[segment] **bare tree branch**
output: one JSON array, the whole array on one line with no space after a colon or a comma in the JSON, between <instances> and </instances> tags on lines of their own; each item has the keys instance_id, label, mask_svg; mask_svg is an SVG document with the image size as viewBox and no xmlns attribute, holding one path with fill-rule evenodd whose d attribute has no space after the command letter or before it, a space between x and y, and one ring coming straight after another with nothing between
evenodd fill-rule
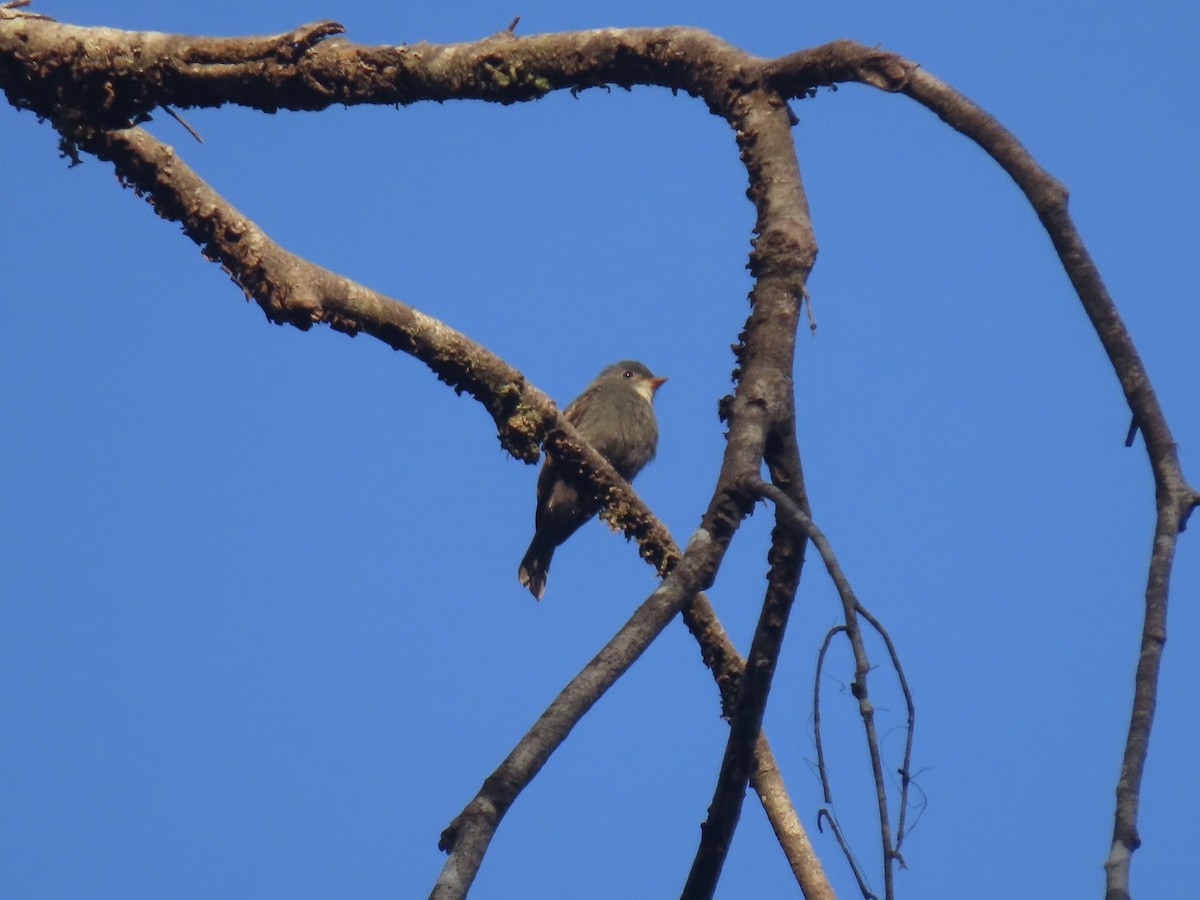
<instances>
[{"instance_id":1,"label":"bare tree branch","mask_svg":"<svg viewBox=\"0 0 1200 900\"><path fill-rule=\"evenodd\" d=\"M756 746L752 780L764 801L781 803L771 820L798 875L807 845L788 803L759 724L792 593L804 535L818 547L840 592L856 663L854 688L867 732L878 795L887 895L892 896L891 866L903 837L903 817L893 846L866 678L869 667L855 616L863 611L807 514L794 444L791 369L800 305L816 250L789 130L788 98L809 96L819 86L852 80L909 96L980 145L1017 183L1041 219L1115 370L1150 459L1158 503L1133 708L1118 787L1112 846L1107 864L1109 898L1128 898L1129 861L1138 844L1137 814L1166 630L1168 590L1177 537L1200 498L1180 470L1175 443L1142 362L1067 211L1067 190L1041 169L1015 137L975 104L901 56L842 40L772 60L753 57L696 28L612 29L517 38L510 28L475 43L370 47L328 38L345 30L336 22L317 22L266 38L206 38L70 26L19 10L22 0L0 5L0 82L11 103L53 121L69 154L79 148L112 162L124 182L149 198L159 214L176 221L274 321L306 329L319 321L352 335L363 331L421 359L446 383L477 398L494 418L503 447L527 463L536 459L542 443L604 498L606 516L636 541L659 573L676 572L643 606L646 620L626 626L593 663L623 670L680 607L716 679L733 729L714 807L713 842L727 848L744 792L748 747ZM731 429L721 472L698 536L682 559L667 532L621 478L559 418L552 403L499 358L431 317L286 252L212 190L167 147L133 125L160 107L209 107L235 103L266 111L472 98L508 103L532 100L554 90L609 85L657 84L699 97L735 131L757 213L752 308L738 347L737 390L721 406ZM700 594L754 496L769 497L795 534L789 543L775 537L779 569L752 648L750 675ZM497 823L518 789L504 765L491 777L504 783L448 828L453 859L482 853L491 834L462 827L474 815ZM537 752L519 744L510 759L532 778L556 743L540 735L549 715L562 739L576 719L553 704L536 726ZM563 692L580 716L604 688L588 668ZM788 445L772 464L773 487L757 475L774 439ZM469 863L447 876L447 888L466 890L475 869ZM909 779L907 751L901 797Z\"/></svg>"},{"instance_id":2,"label":"bare tree branch","mask_svg":"<svg viewBox=\"0 0 1200 900\"><path fill-rule=\"evenodd\" d=\"M837 41L769 63L770 82L792 95L804 96L817 83L856 81L890 91L903 92L936 113L943 121L978 144L1013 178L1039 216L1115 371L1132 414L1133 425L1143 433L1156 488L1157 513L1145 597L1144 625L1135 677L1134 700L1118 786L1112 845L1106 864L1108 900L1129 898L1129 865L1133 851L1141 844L1137 829L1138 802L1157 697L1158 674L1165 640L1169 582L1177 538L1193 509L1200 505L1200 494L1188 484L1179 465L1176 444L1138 352L1067 210L1067 190L1038 165L1014 135L969 99L902 57L849 41Z\"/></svg>"},{"instance_id":3,"label":"bare tree branch","mask_svg":"<svg viewBox=\"0 0 1200 900\"><path fill-rule=\"evenodd\" d=\"M821 682L825 669L825 660L833 641L838 635L846 632L846 624L831 627L825 635L818 651L813 682L812 713L814 742L817 755L818 777L822 786L824 806L818 812L818 829L823 818L828 821L833 830L838 844L864 897L869 895L865 874L851 848L845 840L833 810L832 782L829 776L825 753L821 722Z\"/></svg>"},{"instance_id":4,"label":"bare tree branch","mask_svg":"<svg viewBox=\"0 0 1200 900\"><path fill-rule=\"evenodd\" d=\"M850 866L854 877L864 900L878 900L877 896L869 889L863 872L846 840L836 817L827 807L818 811L817 821L819 830L823 832L821 821L828 823L843 854ZM826 636L823 647L827 647L834 634L839 631L844 631L844 627L840 625L838 629L831 630Z\"/></svg>"},{"instance_id":5,"label":"bare tree branch","mask_svg":"<svg viewBox=\"0 0 1200 900\"><path fill-rule=\"evenodd\" d=\"M779 519L811 541L821 557L842 601L844 624L827 634L825 646L838 631L844 630L850 642L855 661L855 674L851 689L859 704L860 714L863 721L876 791L885 891L888 900L894 897L894 862L904 863L898 853L899 836L894 842L891 835L889 811L880 748L874 720L874 708L869 698L867 680L871 667L857 619L863 610L826 537L816 526L809 515L790 497L777 487L755 478L746 483L746 489L775 503ZM827 803L831 802L829 784L825 771L819 739L819 717L818 719L818 753ZM911 749L911 721L912 709L910 704L909 741L907 745ZM896 661L895 649L888 637L888 648ZM823 645L818 662L823 661L825 650ZM871 623L882 632L878 622L872 618ZM908 770L909 761L906 755L903 769ZM901 803L906 799L907 779Z\"/></svg>"},{"instance_id":6,"label":"bare tree branch","mask_svg":"<svg viewBox=\"0 0 1200 900\"><path fill-rule=\"evenodd\" d=\"M744 67L756 68L761 61L696 28L609 29L518 37L506 30L469 44L369 46L324 39L345 29L336 22L314 22L282 35L242 38L211 38L72 26L44 20L13 20L0 35L0 79L10 91L10 102L46 115L63 108L87 110L92 122L114 126L146 114L164 103L177 108L218 106L233 103L263 110L319 110L335 104L406 104L426 100L479 99L505 103L533 100L557 89L579 90L602 85L657 84L703 97L716 110L725 108L749 81L742 77Z\"/></svg>"},{"instance_id":7,"label":"bare tree branch","mask_svg":"<svg viewBox=\"0 0 1200 900\"><path fill-rule=\"evenodd\" d=\"M730 734L706 822L702 826L702 838L681 897L688 899L713 897L739 819L748 779L752 778L753 764L762 721L802 567L806 539L781 519L773 534L769 560L768 588L746 665L738 681L739 688L730 723ZM794 427L794 408L790 399L778 415L782 421L765 449L765 458L779 489L788 491L798 504L807 506Z\"/></svg>"},{"instance_id":8,"label":"bare tree branch","mask_svg":"<svg viewBox=\"0 0 1200 900\"><path fill-rule=\"evenodd\" d=\"M574 679L567 685L495 771L486 780L476 795L443 832L438 846L449 854L430 896L439 900L464 897L475 877L495 830L521 790L529 783L586 712L633 663L699 589L712 580L726 546L718 543L703 526L692 538L681 562L620 630Z\"/></svg>"},{"instance_id":9,"label":"bare tree branch","mask_svg":"<svg viewBox=\"0 0 1200 900\"><path fill-rule=\"evenodd\" d=\"M978 144L1011 176L1037 213L1115 370L1137 425L1144 435L1159 495L1174 513L1173 527L1180 531L1199 497L1182 476L1171 432L1136 348L1067 210L1068 191L1037 163L1015 136L983 109L912 62L892 53L843 39L767 62L765 79L788 96L806 96L817 86L852 81L907 95L937 114L943 121Z\"/></svg>"},{"instance_id":10,"label":"bare tree branch","mask_svg":"<svg viewBox=\"0 0 1200 900\"><path fill-rule=\"evenodd\" d=\"M888 631L876 617L860 604L857 608L858 614L868 621L885 643L895 673L906 703L905 747L901 765L897 772L900 777L900 788L898 802L898 816L894 852L904 865L899 851L907 833L905 825L909 803L908 797L912 779L911 767L913 742L915 730L915 703L897 650Z\"/></svg>"},{"instance_id":11,"label":"bare tree branch","mask_svg":"<svg viewBox=\"0 0 1200 900\"><path fill-rule=\"evenodd\" d=\"M738 698L730 724L730 733L706 823L702 824L701 840L681 897L685 900L702 900L713 896L737 825L752 767L765 708L797 582L800 556L780 548L781 543L791 543L788 534L779 534L772 545L772 554L777 557L768 578L768 589L746 665L741 678ZM787 561L783 564L777 559L781 556Z\"/></svg>"}]
</instances>

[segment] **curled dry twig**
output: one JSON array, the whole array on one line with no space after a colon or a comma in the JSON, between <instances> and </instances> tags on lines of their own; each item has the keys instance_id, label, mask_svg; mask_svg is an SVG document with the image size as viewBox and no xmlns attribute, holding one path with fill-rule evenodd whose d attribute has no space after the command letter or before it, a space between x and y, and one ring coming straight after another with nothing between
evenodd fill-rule
<instances>
[{"instance_id":1,"label":"curled dry twig","mask_svg":"<svg viewBox=\"0 0 1200 900\"><path fill-rule=\"evenodd\" d=\"M874 707L869 698L868 677L871 668L858 620L861 615L884 637L906 696L909 714L905 756L901 771L909 771L915 709L892 641L878 621L867 613L857 598L827 538L814 523L808 513L777 487L758 479L752 479L745 484L747 490L774 503L780 520L812 543L818 551L842 603L844 623L830 630L821 645L814 689L814 728L818 757L818 766L826 804L832 804L832 793L825 761L820 729L820 675L829 644L836 635L844 633L850 642L855 661L852 692L858 702L865 733L875 786L886 898L894 897L894 863L901 862L899 847L903 837L901 825L894 840L891 833L889 809L881 752L874 719ZM856 863L838 834L839 840L861 886L863 880ZM902 812L907 803L908 779L903 778L899 804Z\"/></svg>"}]
</instances>

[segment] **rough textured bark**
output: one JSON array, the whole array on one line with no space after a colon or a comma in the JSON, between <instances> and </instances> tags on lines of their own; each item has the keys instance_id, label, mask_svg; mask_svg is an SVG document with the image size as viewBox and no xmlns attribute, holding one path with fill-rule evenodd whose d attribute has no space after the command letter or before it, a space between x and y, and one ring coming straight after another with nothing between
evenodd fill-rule
<instances>
[{"instance_id":1,"label":"rough textured bark","mask_svg":"<svg viewBox=\"0 0 1200 900\"><path fill-rule=\"evenodd\" d=\"M528 463L548 449L605 503L604 517L638 542L641 554L666 578L627 624L566 688L442 836L449 858L433 894L440 897L465 896L500 818L572 727L680 610L716 680L732 732L689 895L711 896L737 820L747 779L756 788L806 897L832 896L787 798L760 725L806 539L818 540L807 514L794 419L792 365L805 284L817 254L791 137L789 102L824 86L852 80L911 97L980 145L1019 185L1046 229L1120 381L1137 427L1143 432L1155 481L1157 514L1146 593L1145 621L1108 870L1110 898L1128 897L1129 859L1137 844L1137 804L1152 723L1175 538L1200 498L1180 471L1174 441L1139 356L1066 210L1066 192L999 123L961 95L901 56L842 40L772 60L757 59L696 28L617 29L518 37L510 29L469 44L365 46L332 37L345 31L336 22L318 22L268 37L208 38L69 26L9 5L0 6L0 82L10 103L52 122L67 154L89 153L111 163L121 179L188 234L274 322L307 329L320 322L347 334L366 333L420 359L444 382L478 400L493 417L504 449ZM289 253L225 201L169 148L135 126L156 109L241 105L260 110L321 110L335 104L407 104L422 100L479 99L505 104L535 99L551 91L655 84L698 97L735 132L756 213L751 311L736 346L735 391L721 406L729 431L725 456L703 522L683 552L628 485L560 418L550 400L501 359L432 317ZM772 552L773 576L747 670L703 597L739 524L760 495L775 501L779 523ZM880 786L880 822L888 897L898 845L891 842L886 799ZM864 687L868 663L856 646L856 685L871 748L877 749ZM846 601L847 632L856 630L857 602ZM764 460L775 486L756 481Z\"/></svg>"}]
</instances>

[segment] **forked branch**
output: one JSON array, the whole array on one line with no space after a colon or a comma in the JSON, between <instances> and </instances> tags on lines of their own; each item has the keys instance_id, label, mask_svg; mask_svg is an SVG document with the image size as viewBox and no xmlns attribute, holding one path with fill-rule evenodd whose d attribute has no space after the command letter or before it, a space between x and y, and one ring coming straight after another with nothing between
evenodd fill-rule
<instances>
[{"instance_id":1,"label":"forked branch","mask_svg":"<svg viewBox=\"0 0 1200 900\"><path fill-rule=\"evenodd\" d=\"M1129 857L1138 845L1137 806L1155 705L1175 541L1200 496L1183 478L1171 433L1139 356L1067 211L1067 191L1040 168L1016 138L979 107L905 58L844 40L772 60L759 59L694 28L612 29L517 38L510 29L469 44L369 47L329 38L344 30L335 22L319 22L266 38L209 38L77 28L19 10L21 0L0 5L0 84L11 103L49 119L59 128L67 152L83 149L112 162L123 179L187 232L274 321L307 329L319 321L348 333L366 332L421 359L446 383L477 398L494 418L504 448L527 462L537 458L542 443L562 458L576 457L608 504L607 515L638 543L658 572L683 571L649 599L656 617L641 641L680 604L722 691L722 705L742 737L729 747L727 787L744 781L745 761L759 700L737 698L744 667L704 601L686 599L705 584L753 495L769 497L788 526L814 542L839 586L856 665L855 686L871 746L875 740L866 691L867 664L856 617L867 618L802 508L802 484L794 492L756 481L768 439L793 439L791 370L800 300L816 251L790 133L789 98L806 97L822 85L854 81L905 94L978 143L1013 178L1037 212L1117 374L1136 426L1143 434L1155 481L1157 510L1131 721L1121 772L1108 873L1109 897L1128 897ZM579 90L604 84L656 84L695 95L730 124L737 138L757 214L751 313L738 346L735 393L722 406L730 427L729 447L702 528L715 550L680 556L664 528L597 454L558 418L552 403L502 360L430 317L285 252L224 201L167 148L133 125L160 107L218 106L230 102L268 111L471 98L507 103L527 101L559 89ZM878 753L873 751L888 892L904 821L892 846ZM753 778L768 779L775 769L761 735L757 736ZM771 820L781 837L794 831L785 814Z\"/></svg>"},{"instance_id":2,"label":"forked branch","mask_svg":"<svg viewBox=\"0 0 1200 900\"><path fill-rule=\"evenodd\" d=\"M885 629L860 604L827 539L804 509L780 489L759 479L752 479L745 484L748 491L775 504L778 520L814 544L842 602L843 623L827 635L818 657L817 686L814 690L814 727L817 746L819 769L827 806L833 802L820 731L819 682L826 650L831 639L839 633L846 633L856 662L851 692L858 701L874 778L882 855L885 897L894 898L894 862L904 863L898 850L903 839L902 823L892 839L887 789L872 703L868 691L868 677L871 667L858 619L863 616L884 638L908 704L908 720L905 756L901 768L902 777L899 803L901 824L907 802L915 709L895 648ZM866 885L854 857L847 852L847 857L861 886ZM849 848L838 838L845 851Z\"/></svg>"}]
</instances>

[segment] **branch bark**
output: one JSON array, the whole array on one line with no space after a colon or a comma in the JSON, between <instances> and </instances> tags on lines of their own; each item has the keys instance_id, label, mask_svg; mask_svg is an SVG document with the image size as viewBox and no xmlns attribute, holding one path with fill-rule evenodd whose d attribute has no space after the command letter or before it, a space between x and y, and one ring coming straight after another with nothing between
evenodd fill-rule
<instances>
[{"instance_id":1,"label":"branch bark","mask_svg":"<svg viewBox=\"0 0 1200 900\"><path fill-rule=\"evenodd\" d=\"M1067 189L1042 169L1014 135L968 98L902 57L850 41L837 41L768 63L770 83L790 96L803 96L819 84L854 81L911 97L986 151L1014 180L1038 215L1118 378L1136 428L1142 432L1155 485L1156 515L1144 603L1143 628L1134 685L1134 699L1118 783L1112 844L1106 866L1108 900L1126 900L1129 896L1129 868L1133 851L1141 844L1137 828L1138 803L1157 698L1159 669L1166 638L1166 612L1177 536L1200 501L1200 494L1189 485L1180 468L1175 441L1140 356L1067 209Z\"/></svg>"},{"instance_id":2,"label":"branch bark","mask_svg":"<svg viewBox=\"0 0 1200 900\"><path fill-rule=\"evenodd\" d=\"M770 92L752 91L734 109L731 120L750 179L749 195L758 212L757 238L749 266L757 281L751 298L754 305L737 358L748 378L764 371L762 392L747 395L769 412L766 435L755 456L728 473L727 489L737 489L757 474L766 459L775 477L804 503L804 489L795 430L793 367L795 343L805 282L816 257L816 245L791 136L792 116L783 98ZM738 694L731 704L730 735L700 844L682 895L688 900L711 897L714 893L740 814L773 675L800 575L804 544L789 530L777 530L773 537L768 590L746 665L737 674ZM739 425L737 398L727 408L732 431Z\"/></svg>"},{"instance_id":3,"label":"branch bark","mask_svg":"<svg viewBox=\"0 0 1200 900\"><path fill-rule=\"evenodd\" d=\"M1039 216L1117 375L1137 428L1142 431L1154 478L1157 509L1133 708L1118 787L1112 846L1107 865L1109 898L1128 897L1129 861L1138 844L1138 799L1153 718L1176 539L1200 498L1180 471L1175 442L1136 349L1068 213L1066 190L1036 163L1013 135L975 104L901 56L843 40L768 61L753 57L696 28L612 29L517 38L510 29L472 43L369 47L331 38L345 30L335 22L317 22L268 37L206 38L70 26L22 11L13 2L0 7L0 84L11 103L53 121L72 155L80 149L112 162L121 178L188 233L272 320L306 329L319 322L350 334L365 332L423 360L444 382L477 398L493 417L503 447L526 463L537 459L541 443L563 460L575 459L607 504L605 515L640 544L641 552L660 572L682 571L649 599L654 624L640 632L643 641L681 605L721 690L723 707L740 739L730 743L718 793L729 812L719 815L727 847L745 781L747 748L760 720L774 652L767 637L795 591L792 576L781 568L752 651L754 688L745 687L744 665L702 598L686 599L702 587L752 501L747 479L756 477L771 440L793 441L791 368L800 302L816 252L789 130L788 98L806 97L820 86L853 81L908 95L980 145L1017 183ZM751 312L737 349L737 389L723 404L730 441L698 545L682 557L663 528L623 480L558 417L553 404L503 361L435 319L284 251L216 194L169 149L135 126L159 107L212 107L231 102L262 110L319 110L334 104L406 104L422 100L483 99L504 104L532 100L558 88L576 91L607 84L652 84L688 92L728 121L738 140L758 218L750 268L755 278ZM783 795L764 737L757 735L752 781L764 798ZM804 503L798 456L789 451L777 469L792 479L776 509ZM790 809L771 820L778 834L792 834L798 826ZM778 546L799 570L799 548ZM885 805L881 813L886 857L888 832ZM582 687L581 702L599 687Z\"/></svg>"}]
</instances>

